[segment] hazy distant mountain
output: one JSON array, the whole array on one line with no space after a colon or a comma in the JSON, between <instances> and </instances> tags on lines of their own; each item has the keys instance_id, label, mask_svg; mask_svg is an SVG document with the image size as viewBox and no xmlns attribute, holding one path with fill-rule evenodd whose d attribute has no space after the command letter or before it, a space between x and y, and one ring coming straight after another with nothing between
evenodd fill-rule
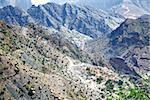
<instances>
[{"instance_id":1,"label":"hazy distant mountain","mask_svg":"<svg viewBox=\"0 0 150 100\"><path fill-rule=\"evenodd\" d=\"M130 18L135 19L145 14L149 14L150 16L150 12L149 8L150 4L150 0L124 0L123 2L118 5L113 6L109 11L111 12L109 13L117 14L122 16L126 18Z\"/></svg>"},{"instance_id":2,"label":"hazy distant mountain","mask_svg":"<svg viewBox=\"0 0 150 100\"><path fill-rule=\"evenodd\" d=\"M109 12L115 16L121 16L127 18L134 18L134 19L141 16L142 15L146 14L150 14L150 9L149 11L150 4L150 0L81 0L79 3L79 4L84 5L89 5L96 8L101 9L102 9ZM138 10L138 14L137 12Z\"/></svg>"},{"instance_id":3,"label":"hazy distant mountain","mask_svg":"<svg viewBox=\"0 0 150 100\"><path fill-rule=\"evenodd\" d=\"M0 0L0 7L4 7L10 5L21 8L22 9L27 10L30 6L31 8L32 2L31 4L31 0Z\"/></svg>"}]
</instances>

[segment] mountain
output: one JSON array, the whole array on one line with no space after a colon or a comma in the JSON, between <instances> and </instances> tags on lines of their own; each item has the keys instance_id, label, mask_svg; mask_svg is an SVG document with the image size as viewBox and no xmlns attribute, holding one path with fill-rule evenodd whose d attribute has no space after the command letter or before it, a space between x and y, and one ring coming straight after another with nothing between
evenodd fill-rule
<instances>
[{"instance_id":1,"label":"mountain","mask_svg":"<svg viewBox=\"0 0 150 100\"><path fill-rule=\"evenodd\" d=\"M150 24L150 16L148 15L143 15L143 16L137 19L128 19L124 22L115 30L108 35L98 39L94 41L93 40L88 44L86 46L87 51L89 51L98 55L101 55L106 61L107 62L111 64L115 70L125 74L132 75L132 74L138 76L135 72L143 76L144 75L148 73L149 69L149 64L150 66L149 60L150 58L149 57L150 53L146 51L149 51L149 47L150 43L149 44L150 34L150 30L149 32Z\"/></svg>"},{"instance_id":2,"label":"mountain","mask_svg":"<svg viewBox=\"0 0 150 100\"><path fill-rule=\"evenodd\" d=\"M149 100L150 81L149 66L149 31L150 17L149 15L145 15L137 19L127 19L117 28L119 22L118 18L113 17L102 11L93 9L88 6L80 7L68 4L60 5L49 3L48 4L36 6L32 6L27 12L17 7L8 6L0 9L0 19L4 21L0 21L0 100L7 100L11 99L16 100L64 100L103 100L110 99L114 100L119 99L131 99L139 97L145 100Z\"/></svg>"},{"instance_id":3,"label":"mountain","mask_svg":"<svg viewBox=\"0 0 150 100\"><path fill-rule=\"evenodd\" d=\"M62 6L52 3L50 3L42 6L37 6L39 7L32 6L31 9L28 10L28 12L32 18L33 18L38 22L39 22L44 25L48 26L52 26L56 28L59 28L60 25L64 25L66 27L70 29L74 29L80 32L95 38L99 35L97 34L107 33L111 31L111 29L106 22L106 25L104 19L106 16L101 12L94 12L87 8L80 8L69 4L65 4ZM39 13L32 13L36 11ZM98 17L95 17L96 16ZM44 22L46 23L43 23Z\"/></svg>"},{"instance_id":4,"label":"mountain","mask_svg":"<svg viewBox=\"0 0 150 100\"><path fill-rule=\"evenodd\" d=\"M124 48L124 50L125 50L132 46L137 47L135 46L139 47L148 46L149 44L149 37L150 33L149 30L150 26L149 28L150 20L150 15L143 15L143 16L135 20L128 19L119 26L121 27L119 27L111 33L109 37L110 39L110 44L112 47L116 47L116 52L117 50L117 48ZM125 47L128 46L128 48Z\"/></svg>"},{"instance_id":5,"label":"mountain","mask_svg":"<svg viewBox=\"0 0 150 100\"><path fill-rule=\"evenodd\" d=\"M86 7L80 7L68 4L60 5L53 3L48 3L48 4L36 6L32 6L27 12L24 12L16 8L8 6L1 9L0 10L1 16L0 14L0 19L5 21L8 23L13 24L17 23L15 24L25 25L32 22L33 23L34 23L48 27L52 27L56 29L59 29L59 27L64 26L71 30L75 30L83 34L85 34L93 38L99 37L100 35L104 33L105 34L109 33L120 24L118 23L120 23L117 18L112 17L102 11Z\"/></svg>"},{"instance_id":6,"label":"mountain","mask_svg":"<svg viewBox=\"0 0 150 100\"><path fill-rule=\"evenodd\" d=\"M31 4L31 0L0 0L0 8L10 5L15 6L13 7L18 7L18 8L26 10L31 7L32 3Z\"/></svg>"},{"instance_id":7,"label":"mountain","mask_svg":"<svg viewBox=\"0 0 150 100\"><path fill-rule=\"evenodd\" d=\"M90 6L87 8L91 8L100 9L98 10L102 9L102 10L107 12L113 16L120 18L131 18L135 19L145 14L149 14L150 16L150 9L149 11L150 1L148 0L93 0L95 1L91 0L87 0L89 1L84 0L80 0L75 3L72 4L75 4L81 7L88 6ZM0 8L4 7L8 5L11 5L15 7L19 7L18 8L26 10L30 8L32 4L31 1L32 0L22 0L24 1L20 0L0 0ZM138 14L135 12L138 11ZM94 9L90 9L92 10ZM100 5L102 6L99 6Z\"/></svg>"},{"instance_id":8,"label":"mountain","mask_svg":"<svg viewBox=\"0 0 150 100\"><path fill-rule=\"evenodd\" d=\"M45 100L49 99L54 100L60 99L75 100L82 100L99 99L101 100L110 98L110 97L114 99L118 98L122 99L123 97L119 95L121 93L126 94L130 89L138 91L144 95L139 97L144 98L149 98L149 92L148 90L150 86L148 82L149 78L147 80L143 80L139 83L131 78L127 76L123 76L114 71L106 64L100 60L98 55L91 56L91 53L87 52L79 45L78 45L93 39L76 31L71 31L64 27L60 27L60 31L53 28L42 27L32 24L27 25L29 26L23 26L15 25L11 26L6 24L1 21L0 24L0 87L0 99L6 100L11 99L17 100L22 99L32 100L34 99ZM125 65L122 70L127 69L130 74L135 76L137 73L132 74L133 70L129 69L129 67ZM117 58L112 60L114 62L120 62L124 64L124 61ZM94 61L95 59L103 64L97 67ZM140 86L142 88L135 89ZM133 92L132 90L130 95L130 96ZM134 97L128 97L133 98Z\"/></svg>"},{"instance_id":9,"label":"mountain","mask_svg":"<svg viewBox=\"0 0 150 100\"><path fill-rule=\"evenodd\" d=\"M89 53L87 57L85 54L88 53L84 51L84 54L80 55L82 51L80 46L78 46L76 42L85 41L85 42L91 39L85 35L80 34L76 31L71 31L66 28L61 27L61 31L56 30L52 28L41 27L33 24L31 24L25 27L20 26L16 25L11 26L4 23L0 21L0 83L1 87L0 88L0 99L6 100L11 98L16 100L21 99L28 99L26 100L38 99L42 100L45 99L49 99L53 100L60 99L76 100L85 99L90 100L87 98L100 99L105 99L109 96L111 96L110 92L112 93L110 89L119 87L119 84L122 84L123 87L132 82L126 80L125 78L121 78L117 73L115 73L110 69L108 69L106 65L100 66L96 66L85 62L89 62L90 60L94 61L94 59L90 57ZM80 59L84 57L84 62ZM75 54L78 53L79 59Z\"/></svg>"},{"instance_id":10,"label":"mountain","mask_svg":"<svg viewBox=\"0 0 150 100\"><path fill-rule=\"evenodd\" d=\"M120 56L124 58L127 63L128 61L128 65L133 66L133 67L149 71L149 56L148 58L149 53L145 51L149 51L149 47L150 43L149 44L150 34L150 30L149 32L150 25L149 27L150 21L150 17L149 15L145 15L135 20L129 20L131 19L126 20L123 24L121 24L119 28L112 32L110 36L110 44L113 50L115 47L115 55L116 55Z\"/></svg>"},{"instance_id":11,"label":"mountain","mask_svg":"<svg viewBox=\"0 0 150 100\"><path fill-rule=\"evenodd\" d=\"M113 15L119 17L130 18L135 19L145 14L149 14L150 16L150 9L149 11L150 1L148 0L91 0L85 1L87 0L81 0L80 2L79 0L79 5L89 5L98 9L101 9L108 12ZM138 14L137 12L138 10Z\"/></svg>"},{"instance_id":12,"label":"mountain","mask_svg":"<svg viewBox=\"0 0 150 100\"><path fill-rule=\"evenodd\" d=\"M148 0L123 0L122 3L121 3L118 5L113 6L110 10L110 13L113 13L114 15L116 14L124 17L127 18L135 19L145 14L149 14L150 16L150 11L148 10L150 5L150 1ZM137 12L138 10L138 14Z\"/></svg>"}]
</instances>

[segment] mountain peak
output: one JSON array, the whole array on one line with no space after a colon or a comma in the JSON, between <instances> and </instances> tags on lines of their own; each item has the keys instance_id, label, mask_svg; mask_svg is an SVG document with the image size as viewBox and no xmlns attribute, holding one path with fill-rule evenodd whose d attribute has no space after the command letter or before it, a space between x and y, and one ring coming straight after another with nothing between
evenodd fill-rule
<instances>
[{"instance_id":1,"label":"mountain peak","mask_svg":"<svg viewBox=\"0 0 150 100\"><path fill-rule=\"evenodd\" d=\"M28 11L28 12L32 18L43 25L50 27L59 28L59 26L64 26L72 30L73 29L74 29L83 34L89 35L90 36L94 38L98 37L100 34L105 33L109 33L112 29L112 27L110 27L110 24L114 22L113 27L116 27L118 24L115 19L112 18L112 16L110 16L100 11L93 9L91 10L90 8L86 7L81 7L77 6L67 3L63 5L59 5L54 3L48 3L44 5L42 5L39 7L31 7ZM38 10L38 13L34 13L37 12ZM107 17L109 18L106 18Z\"/></svg>"}]
</instances>

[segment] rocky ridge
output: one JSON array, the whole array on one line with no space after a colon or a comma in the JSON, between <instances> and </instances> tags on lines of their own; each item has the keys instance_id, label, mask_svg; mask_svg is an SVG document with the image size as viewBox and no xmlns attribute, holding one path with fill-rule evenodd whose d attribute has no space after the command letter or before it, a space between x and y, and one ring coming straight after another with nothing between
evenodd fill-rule
<instances>
[{"instance_id":1,"label":"rocky ridge","mask_svg":"<svg viewBox=\"0 0 150 100\"><path fill-rule=\"evenodd\" d=\"M8 6L1 9L0 10L0 19L10 24L13 24L26 25L32 22L33 23L37 23L35 24L42 25L48 27L52 27L58 30L59 28L63 26L71 30L73 30L73 29L81 33L89 36L93 38L99 37L101 34L105 34L109 33L115 28L119 25L120 22L115 18L109 15L103 11L90 8L86 7L82 7L69 4L60 5L53 3L48 3L44 5L34 6L33 6L26 12L27 11L23 11L15 7Z\"/></svg>"}]
</instances>

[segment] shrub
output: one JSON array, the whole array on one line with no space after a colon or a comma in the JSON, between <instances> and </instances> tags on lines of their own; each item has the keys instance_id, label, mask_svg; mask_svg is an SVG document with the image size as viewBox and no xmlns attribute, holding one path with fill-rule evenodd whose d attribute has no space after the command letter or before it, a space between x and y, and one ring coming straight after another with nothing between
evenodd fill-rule
<instances>
[{"instance_id":1,"label":"shrub","mask_svg":"<svg viewBox=\"0 0 150 100\"><path fill-rule=\"evenodd\" d=\"M6 52L9 52L10 51L10 47L8 45L4 44L2 44L1 49Z\"/></svg>"},{"instance_id":2,"label":"shrub","mask_svg":"<svg viewBox=\"0 0 150 100\"><path fill-rule=\"evenodd\" d=\"M104 84L106 85L106 89L109 91L113 91L114 85L114 81L110 80L109 80Z\"/></svg>"},{"instance_id":3,"label":"shrub","mask_svg":"<svg viewBox=\"0 0 150 100\"><path fill-rule=\"evenodd\" d=\"M10 35L10 33L6 31L2 31L3 34L7 37L11 36Z\"/></svg>"},{"instance_id":4,"label":"shrub","mask_svg":"<svg viewBox=\"0 0 150 100\"><path fill-rule=\"evenodd\" d=\"M96 81L99 85L102 81L103 79L100 75L96 80Z\"/></svg>"},{"instance_id":5,"label":"shrub","mask_svg":"<svg viewBox=\"0 0 150 100\"><path fill-rule=\"evenodd\" d=\"M133 88L130 88L126 90L124 89L122 89L118 92L119 100L121 99L126 100L126 99L131 100L150 100L150 98L147 92L144 91L144 90L137 87Z\"/></svg>"}]
</instances>

